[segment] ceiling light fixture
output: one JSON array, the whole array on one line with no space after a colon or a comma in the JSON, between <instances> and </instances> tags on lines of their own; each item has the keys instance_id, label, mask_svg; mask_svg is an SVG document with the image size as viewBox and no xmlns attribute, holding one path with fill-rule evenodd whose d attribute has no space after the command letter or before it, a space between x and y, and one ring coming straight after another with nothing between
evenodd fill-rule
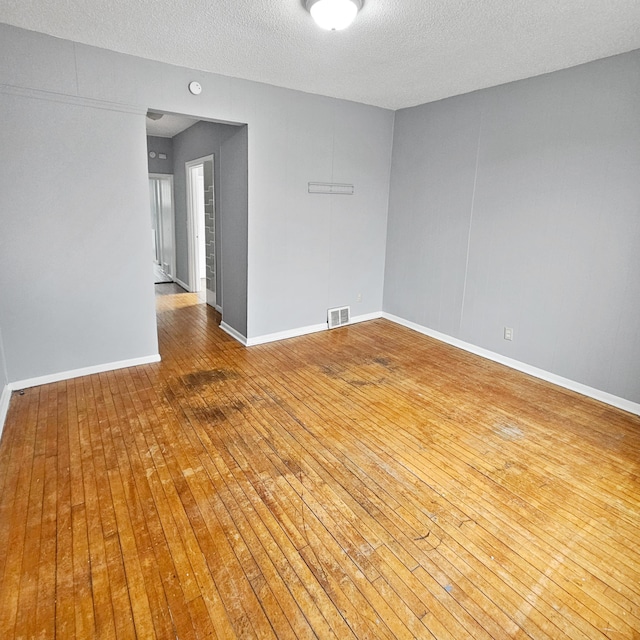
<instances>
[{"instance_id":1,"label":"ceiling light fixture","mask_svg":"<svg viewBox=\"0 0 640 640\"><path fill-rule=\"evenodd\" d=\"M306 0L306 7L309 11L317 24L322 28L328 30L342 30L349 26L353 21L362 5L362 0Z\"/></svg>"}]
</instances>

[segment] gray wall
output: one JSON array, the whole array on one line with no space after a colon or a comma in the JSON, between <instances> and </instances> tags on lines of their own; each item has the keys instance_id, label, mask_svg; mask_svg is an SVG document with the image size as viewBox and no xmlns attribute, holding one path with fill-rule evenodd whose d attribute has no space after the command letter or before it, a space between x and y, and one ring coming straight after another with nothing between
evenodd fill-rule
<instances>
[{"instance_id":1,"label":"gray wall","mask_svg":"<svg viewBox=\"0 0 640 640\"><path fill-rule=\"evenodd\" d=\"M157 354L150 250L148 185L130 177L147 173L144 115L34 98L27 95L0 93L0 111L3 123L0 133L0 148L4 149L0 169L0 212L2 232L0 236L0 320L9 379L13 381Z\"/></svg>"},{"instance_id":2,"label":"gray wall","mask_svg":"<svg viewBox=\"0 0 640 640\"><path fill-rule=\"evenodd\" d=\"M216 225L220 230L220 195L221 191L220 176L220 148L223 141L237 132L238 128L232 125L208 122L203 121L195 124L173 138L174 154L173 166L176 222L176 243L177 277L182 281L188 284L188 246L186 180L185 163L209 155L214 155L214 185ZM220 232L216 240L216 286L217 304L222 305L221 261Z\"/></svg>"},{"instance_id":3,"label":"gray wall","mask_svg":"<svg viewBox=\"0 0 640 640\"><path fill-rule=\"evenodd\" d=\"M152 354L157 350L149 244L149 215L145 113L149 108L207 119L248 124L248 298L247 337L325 322L327 306L351 303L355 313L375 312L381 308L393 115L390 111L177 67L59 39L0 24L0 115L2 119L0 171L1 271L0 328L4 334L9 381ZM355 182L357 195L350 198L307 196L307 181ZM201 96L190 95L187 86L194 79L204 87ZM38 166L38 189L32 187L30 166Z\"/></svg>"},{"instance_id":4,"label":"gray wall","mask_svg":"<svg viewBox=\"0 0 640 640\"><path fill-rule=\"evenodd\" d=\"M160 137L156 136L147 136L147 149L148 169L149 173L164 174L173 174L173 142L171 138ZM156 158L151 158L148 154L153 150L156 154ZM157 156L161 153L167 155L166 159L161 159Z\"/></svg>"},{"instance_id":5,"label":"gray wall","mask_svg":"<svg viewBox=\"0 0 640 640\"><path fill-rule=\"evenodd\" d=\"M222 142L220 153L220 219L219 236L221 240L223 313L222 320L242 335L247 336L247 276L248 254L247 248L248 225L248 162L247 151L248 145L247 126L235 130L233 135Z\"/></svg>"},{"instance_id":6,"label":"gray wall","mask_svg":"<svg viewBox=\"0 0 640 640\"><path fill-rule=\"evenodd\" d=\"M386 260L384 310L440 332L618 396L640 403L640 103L640 52L636 51L579 67L406 110L396 112ZM503 327L514 327L514 342L503 340Z\"/></svg>"},{"instance_id":7,"label":"gray wall","mask_svg":"<svg viewBox=\"0 0 640 640\"><path fill-rule=\"evenodd\" d=\"M390 112L348 102L265 87L260 100L254 103L253 116L249 121L249 333L250 337L326 322L328 308L350 304L353 316L381 311L382 300L392 128ZM308 181L355 184L355 196L308 195Z\"/></svg>"}]
</instances>

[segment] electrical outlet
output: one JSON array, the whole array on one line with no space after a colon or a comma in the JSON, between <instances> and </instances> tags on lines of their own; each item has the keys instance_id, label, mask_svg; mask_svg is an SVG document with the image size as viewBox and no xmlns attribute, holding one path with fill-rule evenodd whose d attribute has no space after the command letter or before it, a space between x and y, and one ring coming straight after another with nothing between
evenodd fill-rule
<instances>
[{"instance_id":1,"label":"electrical outlet","mask_svg":"<svg viewBox=\"0 0 640 640\"><path fill-rule=\"evenodd\" d=\"M512 341L513 339L513 328L508 327L504 327L504 339L507 340Z\"/></svg>"},{"instance_id":2,"label":"electrical outlet","mask_svg":"<svg viewBox=\"0 0 640 640\"><path fill-rule=\"evenodd\" d=\"M358 303L362 302L362 293L359 293L357 296L357 301Z\"/></svg>"}]
</instances>

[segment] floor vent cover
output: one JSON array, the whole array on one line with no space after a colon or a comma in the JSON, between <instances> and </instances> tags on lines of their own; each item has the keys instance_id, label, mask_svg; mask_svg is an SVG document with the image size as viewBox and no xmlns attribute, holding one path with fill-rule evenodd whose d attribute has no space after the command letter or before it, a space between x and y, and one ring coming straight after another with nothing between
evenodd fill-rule
<instances>
[{"instance_id":1,"label":"floor vent cover","mask_svg":"<svg viewBox=\"0 0 640 640\"><path fill-rule=\"evenodd\" d=\"M349 324L350 318L350 306L335 308L328 310L328 325L330 329Z\"/></svg>"}]
</instances>

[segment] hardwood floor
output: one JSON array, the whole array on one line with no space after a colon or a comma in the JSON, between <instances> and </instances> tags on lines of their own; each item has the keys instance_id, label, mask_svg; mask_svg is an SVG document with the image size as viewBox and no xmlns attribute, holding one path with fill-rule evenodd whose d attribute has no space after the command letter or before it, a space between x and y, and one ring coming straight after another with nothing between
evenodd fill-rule
<instances>
[{"instance_id":1,"label":"hardwood floor","mask_svg":"<svg viewBox=\"0 0 640 640\"><path fill-rule=\"evenodd\" d=\"M640 418L526 376L381 320L247 349L219 330L216 313L174 285L159 285L157 299L162 362L25 390L13 396L0 448L0 638L475 638L640 638Z\"/></svg>"}]
</instances>

